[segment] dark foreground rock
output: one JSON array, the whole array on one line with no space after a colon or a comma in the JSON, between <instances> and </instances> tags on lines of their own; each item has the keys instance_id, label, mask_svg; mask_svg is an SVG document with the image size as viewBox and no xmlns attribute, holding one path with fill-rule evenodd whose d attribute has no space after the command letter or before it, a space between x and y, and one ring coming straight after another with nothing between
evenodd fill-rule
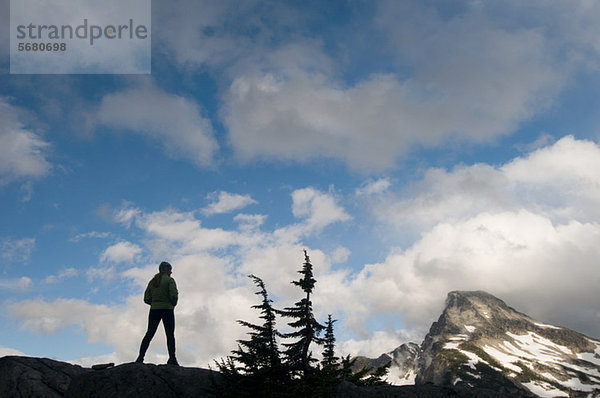
<instances>
[{"instance_id":1,"label":"dark foreground rock","mask_svg":"<svg viewBox=\"0 0 600 398\"><path fill-rule=\"evenodd\" d=\"M68 398L79 398L83 397L96 398L115 398L154 397L159 398L216 397L210 392L212 384L211 378L218 377L217 373L205 369L181 367L166 365L160 365L129 363L105 369L86 373L73 379L65 395Z\"/></svg>"},{"instance_id":2,"label":"dark foreground rock","mask_svg":"<svg viewBox=\"0 0 600 398\"><path fill-rule=\"evenodd\" d=\"M78 398L131 398L136 397L155 398L211 398L217 396L212 392L213 382L220 383L221 374L204 369L159 365L131 363L95 370L49 359L11 356L0 358L0 397L5 398L21 397ZM470 389L457 389L432 385L400 386L358 387L348 382L343 382L335 389L334 398L368 398L372 397L385 398L436 398L453 397L476 398L498 398L507 396L490 390L474 388Z\"/></svg>"},{"instance_id":3,"label":"dark foreground rock","mask_svg":"<svg viewBox=\"0 0 600 398\"><path fill-rule=\"evenodd\" d=\"M36 358L12 356L0 357L0 397L46 397L51 398L64 396L72 380L73 379L92 371L81 367L66 363L43 358Z\"/></svg>"},{"instance_id":4,"label":"dark foreground rock","mask_svg":"<svg viewBox=\"0 0 600 398\"><path fill-rule=\"evenodd\" d=\"M64 397L77 398L93 397L112 398L146 397L151 398L188 397L211 398L216 396L209 391L212 378L219 380L219 374L206 369L179 367L174 366L130 363L98 370L94 370L67 363L44 358L36 358L13 356L0 357L0 398L60 398Z\"/></svg>"}]
</instances>

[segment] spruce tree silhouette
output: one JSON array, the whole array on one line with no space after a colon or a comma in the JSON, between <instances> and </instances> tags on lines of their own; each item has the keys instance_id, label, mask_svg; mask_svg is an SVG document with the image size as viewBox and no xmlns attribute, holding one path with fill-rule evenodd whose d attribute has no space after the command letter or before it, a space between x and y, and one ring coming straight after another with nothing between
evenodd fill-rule
<instances>
[{"instance_id":1,"label":"spruce tree silhouette","mask_svg":"<svg viewBox=\"0 0 600 398\"><path fill-rule=\"evenodd\" d=\"M320 398L331 397L336 387L341 381L346 380L358 385L373 385L386 384L383 380L389 365L374 370L366 368L358 371L354 369L355 359L350 359L350 355L340 360L335 353L334 321L330 314L325 327L314 318L311 297L316 281L313 274L313 268L306 250L303 251L305 260L300 271L301 279L290 282L301 288L306 296L292 306L279 311L273 307L262 278L252 275L248 275L259 289L255 294L261 296L261 303L251 307L260 311L260 317L263 321L262 326L238 319L239 324L250 329L248 340L238 340L238 348L232 351L232 355L219 361L215 361L222 377L221 382L214 384L214 392L218 397L287 398ZM291 319L288 324L294 331L287 333L279 333L276 328L276 314ZM324 346L323 357L320 364L312 365L320 361L312 357L310 349L312 342ZM283 343L285 350L281 352L277 343L277 337L297 340L290 343ZM319 334L325 329L325 336L319 339Z\"/></svg>"},{"instance_id":2,"label":"spruce tree silhouette","mask_svg":"<svg viewBox=\"0 0 600 398\"><path fill-rule=\"evenodd\" d=\"M219 386L215 386L215 391L219 397L269 397L288 396L278 394L278 391L284 391L286 382L289 378L281 362L279 349L277 344L276 315L264 283L262 279L253 275L248 275L260 290L254 293L261 297L261 303L251 307L260 310L259 318L265 320L261 326L242 320L236 321L241 325L250 329L248 340L238 340L238 347L226 360L216 361L217 366L226 381Z\"/></svg>"},{"instance_id":3,"label":"spruce tree silhouette","mask_svg":"<svg viewBox=\"0 0 600 398\"><path fill-rule=\"evenodd\" d=\"M328 315L328 320L326 324L326 331L323 339L324 345L323 358L321 364L323 371L331 370L330 371L337 369L339 364L338 365L339 358L335 354L335 337L334 333L333 324L338 320L333 320L331 314Z\"/></svg>"},{"instance_id":4,"label":"spruce tree silhouette","mask_svg":"<svg viewBox=\"0 0 600 398\"><path fill-rule=\"evenodd\" d=\"M244 366L246 373L257 373L265 370L278 368L281 364L280 355L276 339L278 335L276 328L276 318L275 311L270 300L264 283L262 279L253 275L248 275L260 290L254 294L260 295L262 299L261 304L252 306L252 308L260 310L260 319L264 320L263 325L257 325L241 320L236 321L240 324L251 329L249 340L238 340L239 348L231 353L234 354L233 358Z\"/></svg>"},{"instance_id":5,"label":"spruce tree silhouette","mask_svg":"<svg viewBox=\"0 0 600 398\"><path fill-rule=\"evenodd\" d=\"M286 364L293 375L299 375L305 379L314 368L311 364L318 361L313 357L310 348L311 343L323 344L323 340L317 336L325 329L314 317L311 299L311 294L314 288L316 281L313 276L312 265L306 250L304 250L305 260L302 269L298 272L303 276L298 280L291 283L295 285L299 286L306 295L292 307L288 307L283 310L276 311L282 316L293 320L287 324L292 328L298 330L282 334L283 338L294 338L299 340L294 342L281 344L286 348L283 352Z\"/></svg>"}]
</instances>

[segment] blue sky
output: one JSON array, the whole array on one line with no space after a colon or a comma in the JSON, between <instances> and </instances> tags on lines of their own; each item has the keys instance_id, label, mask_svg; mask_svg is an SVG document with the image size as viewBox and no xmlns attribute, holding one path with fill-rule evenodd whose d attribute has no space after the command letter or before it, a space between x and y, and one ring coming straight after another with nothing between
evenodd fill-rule
<instances>
[{"instance_id":1,"label":"blue sky","mask_svg":"<svg viewBox=\"0 0 600 398\"><path fill-rule=\"evenodd\" d=\"M133 360L144 332L147 309L142 301L143 289L161 261L171 261L182 297L176 313L178 353L181 364L204 366L229 353L245 332L235 320L255 320L253 287L245 276L251 272L263 278L278 307L296 302L299 292L291 285L307 248L315 267L317 290L313 302L321 320L331 313L336 318L338 346L343 353L377 355L408 341L420 342L451 290L486 290L541 321L566 326L595 337L599 337L600 227L600 96L600 3L595 1L361 1L303 2L153 1L152 6L152 75L10 75L8 13L2 12L0 83L0 353L51 357L85 364ZM165 360L164 338L158 333L147 359L158 363Z\"/></svg>"}]
</instances>

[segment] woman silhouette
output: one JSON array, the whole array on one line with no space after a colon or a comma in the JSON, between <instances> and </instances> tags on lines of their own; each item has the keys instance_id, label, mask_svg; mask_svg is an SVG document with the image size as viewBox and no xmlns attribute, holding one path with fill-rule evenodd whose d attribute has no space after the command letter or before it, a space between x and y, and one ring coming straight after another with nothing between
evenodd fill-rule
<instances>
[{"instance_id":1,"label":"woman silhouette","mask_svg":"<svg viewBox=\"0 0 600 398\"><path fill-rule=\"evenodd\" d=\"M159 266L159 271L148 284L144 294L144 302L151 306L149 313L147 331L141 343L138 357L135 362L143 363L145 354L161 320L162 320L166 335L169 358L167 364L175 365L179 366L175 354L175 339L174 334L175 326L174 309L178 300L178 292L175 281L171 276L172 270L171 264L167 262L161 262Z\"/></svg>"}]
</instances>

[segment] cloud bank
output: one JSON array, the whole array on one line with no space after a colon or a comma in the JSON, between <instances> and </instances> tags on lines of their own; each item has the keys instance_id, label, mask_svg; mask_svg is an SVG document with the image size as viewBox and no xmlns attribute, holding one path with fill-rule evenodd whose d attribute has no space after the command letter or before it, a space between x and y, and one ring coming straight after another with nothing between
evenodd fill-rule
<instances>
[{"instance_id":1,"label":"cloud bank","mask_svg":"<svg viewBox=\"0 0 600 398\"><path fill-rule=\"evenodd\" d=\"M118 305L96 305L80 299L34 300L10 303L10 309L26 329L47 334L74 323L82 327L90 341L108 343L115 349L114 357L124 361L133 359L144 329L146 308L141 302L141 293L160 260L170 258L181 293L181 303L177 310L177 335L183 364L206 366L212 359L226 355L245 331L236 324L235 319L255 320L253 289L244 275L252 273L263 277L276 303L282 307L296 300L298 293L290 281L296 278L302 259L302 249L309 249L317 280L314 305L321 320L330 312L340 320L339 349L358 354L377 355L409 339L418 340L441 311L448 290L487 290L542 321L569 327L596 337L600 335L597 312L600 249L597 244L600 238L598 178L592 166L600 159L600 148L596 143L568 137L499 166L478 164L447 170L431 169L414 186L395 190L393 185L383 184L386 189L370 189L368 216L351 207L341 207L340 196L310 188L293 190L291 212L297 219L293 224L265 231L260 215L237 214L238 229L205 228L195 212L182 212L174 209L146 212L131 206L115 211L115 222L142 235L138 243L145 262L120 272L118 278L129 283L132 292ZM380 225L385 214L390 230L406 228L407 223L421 233L408 247L391 247L383 259L360 267L357 271L334 265L352 260L353 253L341 245L328 252L303 244L304 239L324 233L335 224L369 223L373 229ZM150 358L155 361L164 360L160 337ZM392 320L388 327L373 329L373 325ZM361 186L373 186L372 180ZM366 196L360 195L361 206Z\"/></svg>"},{"instance_id":2,"label":"cloud bank","mask_svg":"<svg viewBox=\"0 0 600 398\"><path fill-rule=\"evenodd\" d=\"M51 168L51 164L47 159L50 146L48 142L41 138L39 134L27 128L24 120L26 115L24 111L10 104L6 98L0 97L0 186L16 180L36 178L42 177L48 174Z\"/></svg>"}]
</instances>

